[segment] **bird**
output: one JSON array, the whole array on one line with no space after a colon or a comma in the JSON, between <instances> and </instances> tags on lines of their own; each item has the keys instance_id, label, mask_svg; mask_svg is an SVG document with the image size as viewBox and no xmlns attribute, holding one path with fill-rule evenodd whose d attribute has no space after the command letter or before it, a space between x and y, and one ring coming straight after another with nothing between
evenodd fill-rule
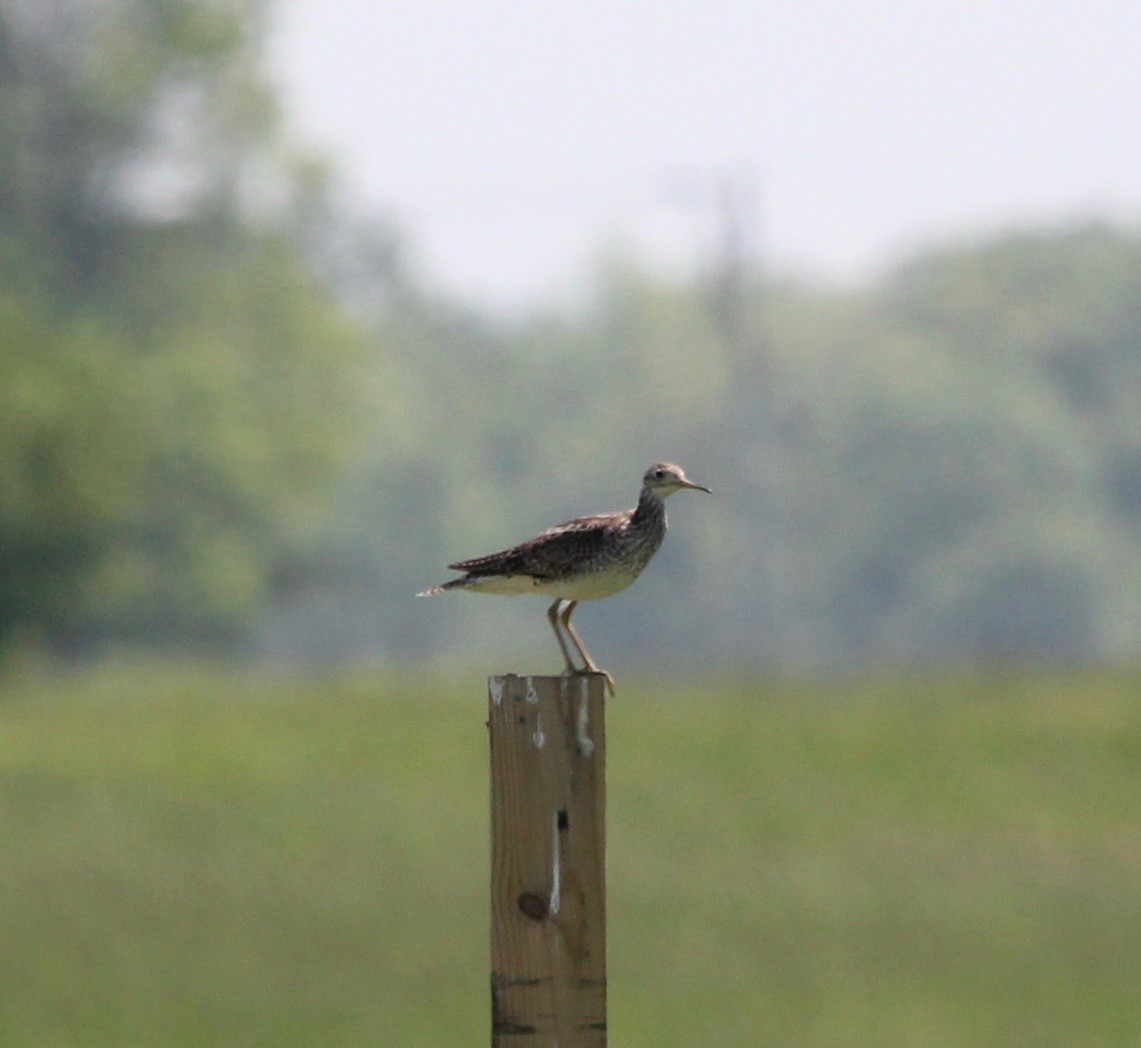
<instances>
[{"instance_id":1,"label":"bird","mask_svg":"<svg viewBox=\"0 0 1141 1048\"><path fill-rule=\"evenodd\" d=\"M675 492L686 489L710 493L709 488L689 480L681 466L659 461L645 470L637 505L629 509L580 517L549 528L514 547L447 565L463 575L418 593L426 597L450 591L512 595L536 594L555 598L546 613L570 676L602 673L612 696L615 692L614 678L596 664L585 648L570 618L580 602L605 598L628 588L640 575L661 545L668 527L664 500ZM584 665L575 665L568 643L568 638Z\"/></svg>"}]
</instances>

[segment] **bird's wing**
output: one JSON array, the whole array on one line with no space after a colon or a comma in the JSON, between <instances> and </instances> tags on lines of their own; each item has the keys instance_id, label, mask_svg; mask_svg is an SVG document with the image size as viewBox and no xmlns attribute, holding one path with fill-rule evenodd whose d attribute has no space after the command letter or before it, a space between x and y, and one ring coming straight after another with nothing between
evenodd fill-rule
<instances>
[{"instance_id":1,"label":"bird's wing","mask_svg":"<svg viewBox=\"0 0 1141 1048\"><path fill-rule=\"evenodd\" d=\"M610 513L579 518L547 529L534 538L509 549L448 565L452 569L474 575L520 574L545 579L558 579L571 574L584 562L589 562L605 544L612 529L620 527L627 513Z\"/></svg>"}]
</instances>

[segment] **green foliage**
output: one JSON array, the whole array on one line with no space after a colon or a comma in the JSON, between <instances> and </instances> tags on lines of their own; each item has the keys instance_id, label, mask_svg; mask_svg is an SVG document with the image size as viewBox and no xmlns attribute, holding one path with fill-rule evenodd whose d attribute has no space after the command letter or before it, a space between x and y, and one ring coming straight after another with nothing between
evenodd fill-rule
<instances>
[{"instance_id":1,"label":"green foliage","mask_svg":"<svg viewBox=\"0 0 1141 1048\"><path fill-rule=\"evenodd\" d=\"M199 637L215 644L246 624L266 600L278 564L308 539L317 523L331 465L340 459L359 414L352 384L360 351L360 336L284 243L254 241L217 256L212 267L195 268L192 293L163 288L171 296L153 348L138 365L163 426L155 443L150 486L130 525L117 535L88 591L94 621L110 634L148 641L167 629L175 637ZM164 613L155 619L154 597Z\"/></svg>"},{"instance_id":2,"label":"green foliage","mask_svg":"<svg viewBox=\"0 0 1141 1048\"><path fill-rule=\"evenodd\" d=\"M440 563L524 539L534 529L585 511L630 504L644 463L673 457L716 489L714 499L674 506L678 526L636 592L588 611L622 649L661 659L681 636L691 656L777 660L1035 653L1120 655L1137 651L1141 637L1141 237L1094 226L1074 232L1005 236L985 244L927 252L866 289L837 291L790 283L753 284L745 290L743 326L727 338L699 287L666 283L628 269L616 271L592 308L534 318L512 327L456 323L426 344L404 336L432 332L441 312L392 308L405 333L388 344L405 357L405 382L417 410L417 463L394 468L429 472L410 497L430 523L413 534L377 507L369 540L384 574L373 599L389 652L400 653L410 632L433 646L480 648L503 631L507 613L449 614L436 607L409 608L383 594L413 592L440 574Z\"/></svg>"},{"instance_id":3,"label":"green foliage","mask_svg":"<svg viewBox=\"0 0 1141 1048\"><path fill-rule=\"evenodd\" d=\"M15 628L34 629L56 624L65 613L64 601L76 588L95 549L127 516L145 481L146 445L154 431L143 392L127 368L133 352L94 325L74 324L64 330L11 297L0 302L0 453L0 627L0 645Z\"/></svg>"},{"instance_id":4,"label":"green foliage","mask_svg":"<svg viewBox=\"0 0 1141 1048\"><path fill-rule=\"evenodd\" d=\"M786 1044L893 1047L1132 1046L1141 1020L1141 898L1136 816L1141 750L1138 672L1006 670L979 673L674 683L627 680L608 713L610 1023L614 1041L636 1048ZM51 680L8 678L0 718L0 1037L6 1044L131 1045L275 1044L461 1046L487 1038L487 764L481 693L453 679L396 675L292 679L140 667Z\"/></svg>"},{"instance_id":5,"label":"green foliage","mask_svg":"<svg viewBox=\"0 0 1141 1048\"><path fill-rule=\"evenodd\" d=\"M303 195L310 200L321 191L283 160L270 93L258 68L261 4L138 0L92 5L77 1L43 7L0 3L0 310L3 322L0 347L0 644L15 634L74 651L101 641L177 645L207 641L219 649L237 644L275 585L278 568L313 531L320 501L358 420L355 371L363 340L329 290L315 277L297 233Z\"/></svg>"}]
</instances>

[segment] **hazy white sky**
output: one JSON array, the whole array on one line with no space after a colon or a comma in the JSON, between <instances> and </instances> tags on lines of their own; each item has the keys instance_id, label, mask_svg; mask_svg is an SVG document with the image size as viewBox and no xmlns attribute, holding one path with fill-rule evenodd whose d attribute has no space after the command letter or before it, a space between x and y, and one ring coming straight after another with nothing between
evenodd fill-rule
<instances>
[{"instance_id":1,"label":"hazy white sky","mask_svg":"<svg viewBox=\"0 0 1141 1048\"><path fill-rule=\"evenodd\" d=\"M1099 216L1141 221L1141 2L1137 0L807 0L748 3L737 0L585 0L549 6L529 0L279 0L273 70L283 88L293 137L327 152L363 204L396 217L422 273L438 283L490 306L576 292L600 249L619 243L661 266L694 267L712 257L717 226L711 186L726 172L761 191L750 226L755 248L768 268L847 278L923 243L1023 222L1055 222Z\"/></svg>"}]
</instances>

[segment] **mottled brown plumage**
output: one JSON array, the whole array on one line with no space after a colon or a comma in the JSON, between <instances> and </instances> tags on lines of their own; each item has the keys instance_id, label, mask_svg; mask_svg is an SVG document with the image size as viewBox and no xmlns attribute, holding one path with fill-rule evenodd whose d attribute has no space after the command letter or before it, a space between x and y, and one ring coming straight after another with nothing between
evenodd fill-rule
<instances>
[{"instance_id":1,"label":"mottled brown plumage","mask_svg":"<svg viewBox=\"0 0 1141 1048\"><path fill-rule=\"evenodd\" d=\"M555 526L512 548L448 565L464 575L420 593L422 597L454 589L510 595L533 593L556 598L547 613L570 674L601 672L586 651L569 619L578 601L598 599L620 592L635 581L662 543L667 527L664 499L677 490L687 488L709 492L707 488L689 481L680 467L667 463L657 463L646 470L637 506L624 511L586 516ZM560 627L560 623L584 662L581 669L574 664ZM614 680L606 673L612 692Z\"/></svg>"}]
</instances>

